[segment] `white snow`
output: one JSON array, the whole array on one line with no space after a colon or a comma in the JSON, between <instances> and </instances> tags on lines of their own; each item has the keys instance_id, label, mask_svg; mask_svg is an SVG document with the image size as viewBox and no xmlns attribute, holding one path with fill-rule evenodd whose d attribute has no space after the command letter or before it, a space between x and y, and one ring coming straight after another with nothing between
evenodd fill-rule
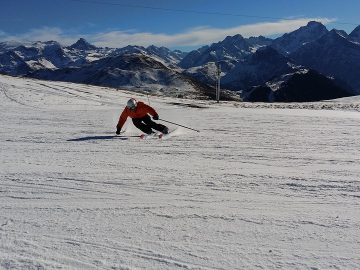
<instances>
[{"instance_id":1,"label":"white snow","mask_svg":"<svg viewBox=\"0 0 360 270\"><path fill-rule=\"evenodd\" d=\"M251 47L250 48L251 53L254 53L261 48L265 47L267 45L255 45Z\"/></svg>"},{"instance_id":2,"label":"white snow","mask_svg":"<svg viewBox=\"0 0 360 270\"><path fill-rule=\"evenodd\" d=\"M125 136L113 137L118 117L127 99L132 95L148 103L147 97L109 88L0 76L0 269L358 269L360 264L360 139L360 127L359 98L350 98L336 101L294 105L266 104L197 102L150 96L150 104L156 108L162 118L201 130L200 134L178 127L173 136L165 140L141 140L130 135L141 134L129 123Z\"/></svg>"},{"instance_id":3,"label":"white snow","mask_svg":"<svg viewBox=\"0 0 360 270\"><path fill-rule=\"evenodd\" d=\"M103 56L101 54L95 53L90 53L87 57L86 55L86 59L89 63L90 62L96 61L102 58Z\"/></svg>"},{"instance_id":4,"label":"white snow","mask_svg":"<svg viewBox=\"0 0 360 270\"><path fill-rule=\"evenodd\" d=\"M46 68L47 69L58 69L52 63L44 58L42 58L38 60L33 60L25 61L33 70L37 70Z\"/></svg>"}]
</instances>

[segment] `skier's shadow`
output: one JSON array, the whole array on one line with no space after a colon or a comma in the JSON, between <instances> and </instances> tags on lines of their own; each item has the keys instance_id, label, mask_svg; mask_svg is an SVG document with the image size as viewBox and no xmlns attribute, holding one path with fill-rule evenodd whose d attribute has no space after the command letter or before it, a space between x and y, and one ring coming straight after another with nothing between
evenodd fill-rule
<instances>
[{"instance_id":1,"label":"skier's shadow","mask_svg":"<svg viewBox=\"0 0 360 270\"><path fill-rule=\"evenodd\" d=\"M98 140L110 140L115 139L124 140L128 140L128 137L126 136L108 135L100 135L96 136L89 136L72 139L67 140L67 141L72 142L91 141Z\"/></svg>"}]
</instances>

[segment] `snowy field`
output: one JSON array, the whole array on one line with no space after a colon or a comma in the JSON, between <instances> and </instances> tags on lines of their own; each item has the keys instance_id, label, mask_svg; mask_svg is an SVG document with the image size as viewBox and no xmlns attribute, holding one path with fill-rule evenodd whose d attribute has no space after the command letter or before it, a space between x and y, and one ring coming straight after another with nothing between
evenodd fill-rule
<instances>
[{"instance_id":1,"label":"snowy field","mask_svg":"<svg viewBox=\"0 0 360 270\"><path fill-rule=\"evenodd\" d=\"M130 123L124 136L113 137L120 112L131 94L113 89L59 82L49 82L0 76L0 269L312 269L360 269L360 112L356 111L360 102L357 97L324 103L312 103L309 109L300 109L304 104L289 108L265 108L269 105L201 102L199 108L188 106L192 101L150 97L150 102L157 110L162 118L200 129L200 134L179 127L168 139L141 140L131 135L140 135ZM140 99L148 103L147 96L135 95Z\"/></svg>"}]
</instances>

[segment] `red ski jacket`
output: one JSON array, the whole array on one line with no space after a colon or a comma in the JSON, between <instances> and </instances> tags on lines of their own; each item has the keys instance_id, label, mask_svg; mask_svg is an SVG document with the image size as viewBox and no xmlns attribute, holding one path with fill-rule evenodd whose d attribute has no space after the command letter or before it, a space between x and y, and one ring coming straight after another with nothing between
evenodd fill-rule
<instances>
[{"instance_id":1,"label":"red ski jacket","mask_svg":"<svg viewBox=\"0 0 360 270\"><path fill-rule=\"evenodd\" d=\"M137 101L137 106L135 110L131 110L127 107L126 106L119 118L118 125L117 123L117 128L121 129L125 123L128 117L133 118L141 118L149 114L152 116L158 115L157 114L157 112L151 107L140 101L138 103Z\"/></svg>"}]
</instances>

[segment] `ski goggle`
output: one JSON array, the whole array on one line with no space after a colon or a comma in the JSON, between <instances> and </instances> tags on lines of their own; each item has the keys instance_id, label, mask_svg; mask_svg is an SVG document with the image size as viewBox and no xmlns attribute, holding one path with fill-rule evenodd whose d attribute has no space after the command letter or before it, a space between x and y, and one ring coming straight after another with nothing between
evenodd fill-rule
<instances>
[{"instance_id":1,"label":"ski goggle","mask_svg":"<svg viewBox=\"0 0 360 270\"><path fill-rule=\"evenodd\" d=\"M135 110L136 108L136 104L130 104L132 105L127 105L127 107L131 110Z\"/></svg>"}]
</instances>

